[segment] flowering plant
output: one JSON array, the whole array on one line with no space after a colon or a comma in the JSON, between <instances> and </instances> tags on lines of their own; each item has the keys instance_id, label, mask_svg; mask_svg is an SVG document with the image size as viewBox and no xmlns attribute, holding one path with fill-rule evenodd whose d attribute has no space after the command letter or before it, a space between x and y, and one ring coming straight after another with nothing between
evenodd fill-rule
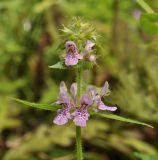
<instances>
[{"instance_id":1,"label":"flowering plant","mask_svg":"<svg viewBox=\"0 0 158 160\"><path fill-rule=\"evenodd\" d=\"M62 30L63 34L64 40L60 46L65 46L66 54L63 59L56 64L50 66L50 68L57 69L75 69L76 73L76 82L73 83L70 88L70 93L68 90L65 83L62 81L60 84L59 94L56 102L52 104L46 105L48 104L41 104L33 103L18 99L13 99L28 106L57 112L57 114L53 120L54 124L61 125L65 124L72 119L76 126L76 141L77 159L82 160L83 158L82 152L81 137L81 127L86 127L88 118L89 119L90 115L94 115L105 118L113 119L121 121L143 125L150 127L153 127L145 123L134 120L120 116L103 112L106 111L112 111L112 112L117 110L117 106L107 106L104 102L103 98L109 94L109 86L108 82L105 82L102 88L99 91L94 85L88 85L85 87L83 92L82 87L82 72L86 69L92 69L94 65L97 65L97 55L96 57L97 49L97 36L93 27L88 23L84 22L80 19L75 19L72 24L68 27L64 26Z\"/></svg>"}]
</instances>

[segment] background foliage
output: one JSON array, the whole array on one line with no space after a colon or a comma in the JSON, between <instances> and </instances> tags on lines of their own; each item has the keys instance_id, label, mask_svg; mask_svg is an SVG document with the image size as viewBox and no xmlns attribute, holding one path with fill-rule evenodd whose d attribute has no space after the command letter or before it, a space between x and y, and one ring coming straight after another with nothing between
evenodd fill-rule
<instances>
[{"instance_id":1,"label":"background foliage","mask_svg":"<svg viewBox=\"0 0 158 160\"><path fill-rule=\"evenodd\" d=\"M119 109L116 114L140 120L154 125L155 129L108 120L97 118L92 118L89 122L87 128L83 129L83 134L85 154L85 159L94 160L140 160L158 160L158 121L158 85L157 81L158 77L158 48L157 41L158 25L157 27L158 17L158 4L157 0L146 1L156 13L147 13L136 1L104 0L28 0L16 0L12 1L6 0L1 0L0 5L0 103L0 160L72 160L75 156L74 126L70 123L64 126L59 127L52 124L54 113L42 110L29 109L9 99L9 97L16 97L34 102L38 102L51 104L57 97L59 81L64 80L69 84L75 80L72 71L53 70L47 67L59 61L64 51L59 49L59 44L63 41L60 35L63 23L66 26L74 16L78 16L90 21L96 29L99 35L99 45L98 58L97 62L100 67L94 67L93 72L87 71L84 74L86 81L101 87L105 80L109 81L111 87L112 93L106 101L110 104L117 104Z\"/></svg>"}]
</instances>

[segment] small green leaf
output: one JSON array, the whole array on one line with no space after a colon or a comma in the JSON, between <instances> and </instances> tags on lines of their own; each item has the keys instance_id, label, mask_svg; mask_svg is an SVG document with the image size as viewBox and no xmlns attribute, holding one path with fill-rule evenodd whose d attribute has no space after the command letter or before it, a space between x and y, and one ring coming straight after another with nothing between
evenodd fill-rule
<instances>
[{"instance_id":1,"label":"small green leaf","mask_svg":"<svg viewBox=\"0 0 158 160\"><path fill-rule=\"evenodd\" d=\"M73 33L73 31L65 26L63 24L63 29L59 29L63 32L69 34Z\"/></svg>"},{"instance_id":2,"label":"small green leaf","mask_svg":"<svg viewBox=\"0 0 158 160\"><path fill-rule=\"evenodd\" d=\"M152 14L142 14L140 21L140 25L144 31L150 34L158 34L158 14L154 13L150 13Z\"/></svg>"},{"instance_id":3,"label":"small green leaf","mask_svg":"<svg viewBox=\"0 0 158 160\"><path fill-rule=\"evenodd\" d=\"M40 104L26 101L19 99L15 98L11 98L17 102L21 103L27 106L40 109L54 111L56 111L58 108L57 104L56 106L44 104Z\"/></svg>"},{"instance_id":4,"label":"small green leaf","mask_svg":"<svg viewBox=\"0 0 158 160\"><path fill-rule=\"evenodd\" d=\"M49 68L58 69L67 69L67 68L64 63L65 62L59 62L51 66L49 66Z\"/></svg>"},{"instance_id":5,"label":"small green leaf","mask_svg":"<svg viewBox=\"0 0 158 160\"><path fill-rule=\"evenodd\" d=\"M125 122L130 123L142 125L147 126L152 128L154 127L150 125L136 120L131 119L116 115L112 114L108 114L102 113L93 112L90 114L94 115L105 118L112 119Z\"/></svg>"}]
</instances>

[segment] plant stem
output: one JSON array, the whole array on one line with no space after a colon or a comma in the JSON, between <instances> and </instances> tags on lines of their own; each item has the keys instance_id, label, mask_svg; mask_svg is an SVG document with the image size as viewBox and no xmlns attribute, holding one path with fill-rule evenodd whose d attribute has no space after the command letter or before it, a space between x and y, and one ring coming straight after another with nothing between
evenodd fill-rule
<instances>
[{"instance_id":1,"label":"plant stem","mask_svg":"<svg viewBox=\"0 0 158 160\"><path fill-rule=\"evenodd\" d=\"M76 127L76 142L77 156L77 160L83 160L82 149L81 135L81 127L77 126Z\"/></svg>"},{"instance_id":2,"label":"plant stem","mask_svg":"<svg viewBox=\"0 0 158 160\"><path fill-rule=\"evenodd\" d=\"M77 160L83 160L82 148L81 135L81 127L77 126L76 127L76 144L77 156ZM77 102L79 108L80 101L81 87L81 68L78 66L76 74L77 78Z\"/></svg>"},{"instance_id":3,"label":"plant stem","mask_svg":"<svg viewBox=\"0 0 158 160\"><path fill-rule=\"evenodd\" d=\"M77 69L77 75L76 73L77 79L77 103L79 107L80 102L78 101L80 101L81 87L81 69L79 66Z\"/></svg>"}]
</instances>

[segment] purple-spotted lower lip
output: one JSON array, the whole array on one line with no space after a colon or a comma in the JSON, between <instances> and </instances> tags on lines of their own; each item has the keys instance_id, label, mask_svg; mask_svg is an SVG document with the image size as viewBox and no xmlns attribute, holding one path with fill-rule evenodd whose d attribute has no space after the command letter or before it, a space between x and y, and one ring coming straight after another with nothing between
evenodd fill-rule
<instances>
[{"instance_id":1,"label":"purple-spotted lower lip","mask_svg":"<svg viewBox=\"0 0 158 160\"><path fill-rule=\"evenodd\" d=\"M72 45L68 45L69 48L75 48L74 45L70 44Z\"/></svg>"}]
</instances>

